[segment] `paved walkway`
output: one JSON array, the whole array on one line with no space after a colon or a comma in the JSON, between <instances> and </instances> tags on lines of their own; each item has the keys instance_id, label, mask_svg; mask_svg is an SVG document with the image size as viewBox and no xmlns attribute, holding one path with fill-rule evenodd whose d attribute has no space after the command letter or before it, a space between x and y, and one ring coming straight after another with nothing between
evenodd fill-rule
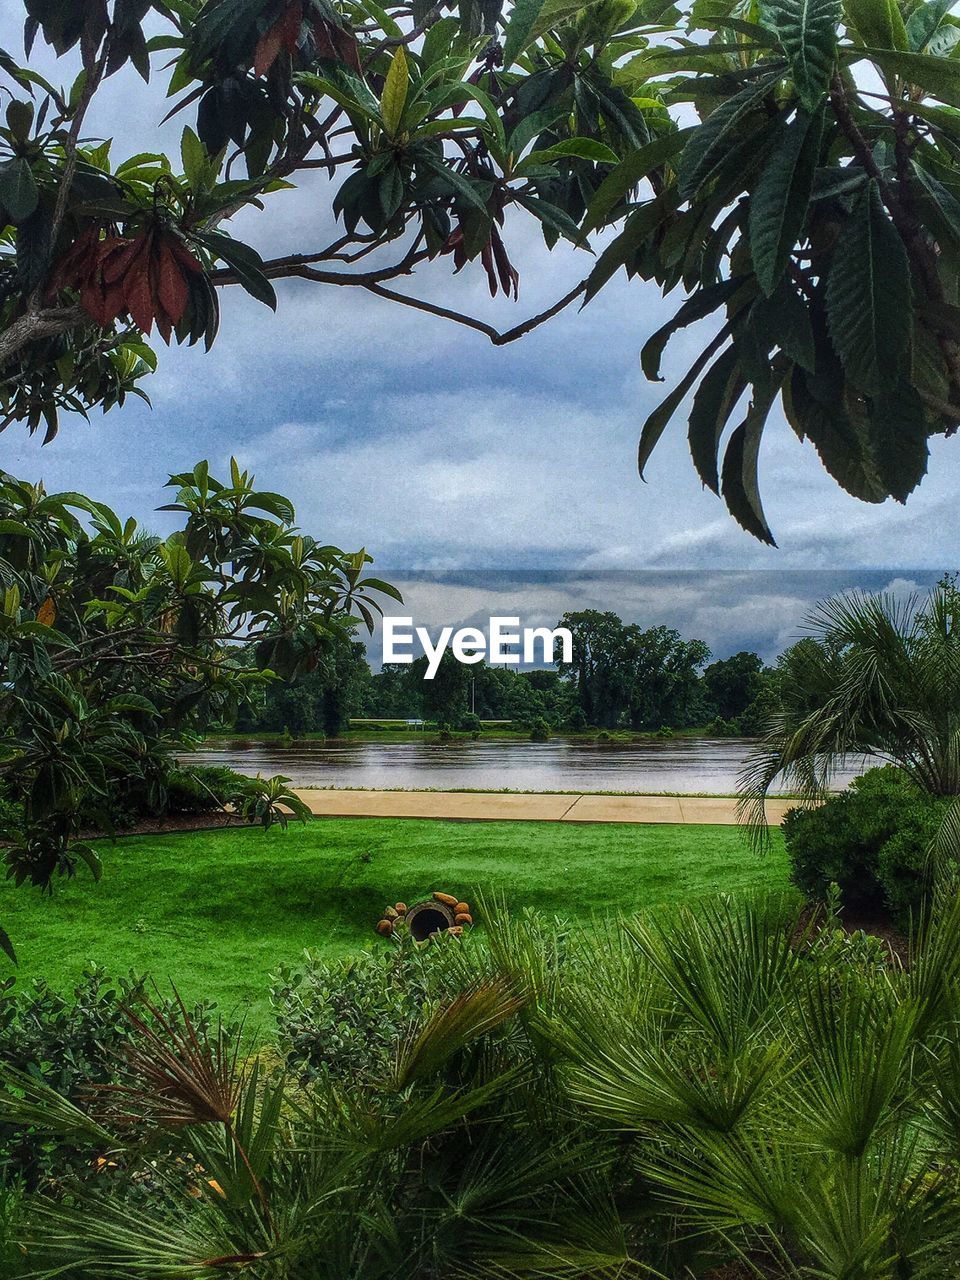
<instances>
[{"instance_id":1,"label":"paved walkway","mask_svg":"<svg viewBox=\"0 0 960 1280\"><path fill-rule=\"evenodd\" d=\"M462 820L526 820L601 823L606 822L734 825L737 820L735 799L719 797L634 795L434 792L371 790L304 789L296 792L316 816L330 816L428 818ZM768 821L776 825L795 802L773 799L766 806Z\"/></svg>"}]
</instances>

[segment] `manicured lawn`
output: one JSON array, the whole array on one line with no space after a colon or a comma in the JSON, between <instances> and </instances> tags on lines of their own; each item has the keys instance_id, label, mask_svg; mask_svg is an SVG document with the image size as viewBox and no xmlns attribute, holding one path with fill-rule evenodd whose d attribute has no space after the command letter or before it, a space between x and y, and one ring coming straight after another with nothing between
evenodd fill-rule
<instances>
[{"instance_id":1,"label":"manicured lawn","mask_svg":"<svg viewBox=\"0 0 960 1280\"><path fill-rule=\"evenodd\" d=\"M722 890L786 887L786 859L778 832L772 853L758 859L734 827L604 824L582 826L518 822L475 823L385 819L324 819L282 830L243 829L127 838L100 846L105 866L102 882L94 884L86 873L58 886L52 899L4 883L0 889L0 920L18 948L21 978L44 977L59 989L68 991L87 961L101 962L111 974L147 972L163 985L172 978L186 998L214 997L226 1013L244 1012L256 1023L265 1008L268 976L281 961L294 961L305 947L343 955L361 946L382 945L372 930L386 902L412 902L438 888L475 900L477 891L503 891L510 903L588 922L597 913L624 912ZM10 968L0 955L0 976Z\"/></svg>"}]
</instances>

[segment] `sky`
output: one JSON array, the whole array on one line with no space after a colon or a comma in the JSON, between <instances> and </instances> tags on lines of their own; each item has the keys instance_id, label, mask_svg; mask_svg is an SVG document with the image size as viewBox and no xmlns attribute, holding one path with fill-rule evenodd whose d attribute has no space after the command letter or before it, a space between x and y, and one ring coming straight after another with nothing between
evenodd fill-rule
<instances>
[{"instance_id":1,"label":"sky","mask_svg":"<svg viewBox=\"0 0 960 1280\"><path fill-rule=\"evenodd\" d=\"M570 310L516 344L495 349L484 336L352 289L279 281L276 315L233 287L222 294L223 327L213 351L160 346L160 371L144 383L154 407L136 401L90 420L65 416L59 437L45 447L16 425L0 437L0 467L19 476L89 493L162 533L173 527L157 511L167 476L207 457L214 474L224 474L231 454L256 473L260 485L293 498L301 527L323 541L371 551L379 571L412 584L411 571L433 570L430 599L418 588L423 611L460 611L439 620L456 624L492 611L535 615L578 596L572 583L590 583L596 599L619 599L625 618L702 626L715 652L749 646L767 651L798 631L804 613L823 590L866 583L909 590L960 564L960 524L956 517L957 441L934 441L928 477L906 505L865 506L841 491L777 413L770 417L760 459L762 493L779 548L765 548L737 527L718 498L702 489L688 458L682 411L653 455L644 484L636 473L637 434L648 413L698 354L710 331L692 327L669 346L663 385L645 382L637 358L644 340L677 309L680 294L661 299L655 285L617 279L583 311ZM489 299L479 263L454 276L448 257L399 287L508 328L554 301L588 272L591 259L568 245L547 253L532 218L508 221L505 239L521 274L520 302ZM176 145L185 116L157 129L164 107L162 74L148 87L126 70L109 81L91 121L91 135L115 137L114 157ZM329 193L317 178L302 189L271 196L265 213L245 213L228 228L266 254L312 250L330 239ZM0 46L21 53L20 4L7 0L0 7ZM53 80L69 83L74 71L37 48L36 58ZM507 599L489 574L512 569ZM451 590L437 595L438 570Z\"/></svg>"}]
</instances>

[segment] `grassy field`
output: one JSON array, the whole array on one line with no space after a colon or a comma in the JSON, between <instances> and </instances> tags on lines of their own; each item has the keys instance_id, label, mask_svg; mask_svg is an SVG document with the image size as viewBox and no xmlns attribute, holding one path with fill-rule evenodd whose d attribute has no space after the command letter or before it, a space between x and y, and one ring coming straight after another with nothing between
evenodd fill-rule
<instances>
[{"instance_id":1,"label":"grassy field","mask_svg":"<svg viewBox=\"0 0 960 1280\"><path fill-rule=\"evenodd\" d=\"M624 912L722 890L786 887L786 859L778 831L772 853L760 859L747 848L737 828L706 826L574 825L516 822L453 822L383 819L324 819L280 830L243 829L127 838L100 846L106 870L99 885L82 872L75 881L60 884L51 898L4 883L0 889L0 920L18 948L21 980L42 976L59 990L69 990L87 961L100 962L111 974L150 973L161 985L172 979L186 998L213 997L227 1014L243 1011L254 1024L266 1010L267 977L280 961L295 961L305 947L340 955L363 946L382 945L372 930L386 902L413 901L439 888L476 900L477 891L503 891L512 907L527 906L587 923L599 913ZM0 955L0 976L10 967Z\"/></svg>"}]
</instances>

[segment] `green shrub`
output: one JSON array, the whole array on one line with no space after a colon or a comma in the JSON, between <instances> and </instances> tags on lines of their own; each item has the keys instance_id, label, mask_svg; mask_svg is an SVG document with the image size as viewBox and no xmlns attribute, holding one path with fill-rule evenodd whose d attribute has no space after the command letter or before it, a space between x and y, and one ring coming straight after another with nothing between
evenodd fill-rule
<instances>
[{"instance_id":1,"label":"green shrub","mask_svg":"<svg viewBox=\"0 0 960 1280\"><path fill-rule=\"evenodd\" d=\"M173 769L166 780L167 800L164 812L172 814L203 814L231 804L244 789L247 778L226 766L184 765Z\"/></svg>"},{"instance_id":2,"label":"green shrub","mask_svg":"<svg viewBox=\"0 0 960 1280\"><path fill-rule=\"evenodd\" d=\"M327 963L314 953L306 951L301 968L281 967L271 979L270 999L278 1031L278 1045L290 1069L305 1080L323 1076L339 1080L376 1079L388 1071L413 1026L429 1004L428 966L436 948L419 949L411 945L398 945L361 953L349 959Z\"/></svg>"},{"instance_id":3,"label":"green shrub","mask_svg":"<svg viewBox=\"0 0 960 1280\"><path fill-rule=\"evenodd\" d=\"M113 982L99 966L90 965L69 997L59 994L39 979L21 989L12 977L0 986L0 1063L44 1083L72 1102L89 1100L91 1088L116 1080L124 1049L135 1037L127 1011L133 1009L150 1020L149 1010L144 1009L145 999L166 1018L179 1021L180 1010L176 1000L158 1000L154 994L147 995L147 980L133 975ZM34 1130L16 1130L0 1123L0 1185L9 1186L21 1181L31 1187L89 1164L90 1152L73 1141L42 1137ZM208 1027L214 1007L210 1004L191 1011L198 1027Z\"/></svg>"},{"instance_id":4,"label":"green shrub","mask_svg":"<svg viewBox=\"0 0 960 1280\"><path fill-rule=\"evenodd\" d=\"M483 725L479 716L471 712L465 714L461 719L459 727L463 731L471 733L478 733L482 731Z\"/></svg>"},{"instance_id":5,"label":"green shrub","mask_svg":"<svg viewBox=\"0 0 960 1280\"><path fill-rule=\"evenodd\" d=\"M21 1188L17 1185L4 1186L0 1184L0 1275L6 1280L10 1280L23 1274L24 1261L22 1251L18 1242L22 1231L20 1224L23 1197Z\"/></svg>"},{"instance_id":6,"label":"green shrub","mask_svg":"<svg viewBox=\"0 0 960 1280\"><path fill-rule=\"evenodd\" d=\"M809 897L822 902L832 881L839 885L843 905L854 908L885 909L899 919L922 903L928 886L927 867L928 853L949 801L931 796L917 788L903 772L892 766L869 770L838 795L832 796L816 809L791 809L784 818L783 829L794 884Z\"/></svg>"},{"instance_id":7,"label":"green shrub","mask_svg":"<svg viewBox=\"0 0 960 1280\"><path fill-rule=\"evenodd\" d=\"M588 727L587 717L582 707L578 705L571 709L565 719L565 727L573 732L584 732Z\"/></svg>"},{"instance_id":8,"label":"green shrub","mask_svg":"<svg viewBox=\"0 0 960 1280\"><path fill-rule=\"evenodd\" d=\"M538 717L532 724L530 728L530 742L545 742L549 740L551 736L551 727L547 721L542 717Z\"/></svg>"}]
</instances>

